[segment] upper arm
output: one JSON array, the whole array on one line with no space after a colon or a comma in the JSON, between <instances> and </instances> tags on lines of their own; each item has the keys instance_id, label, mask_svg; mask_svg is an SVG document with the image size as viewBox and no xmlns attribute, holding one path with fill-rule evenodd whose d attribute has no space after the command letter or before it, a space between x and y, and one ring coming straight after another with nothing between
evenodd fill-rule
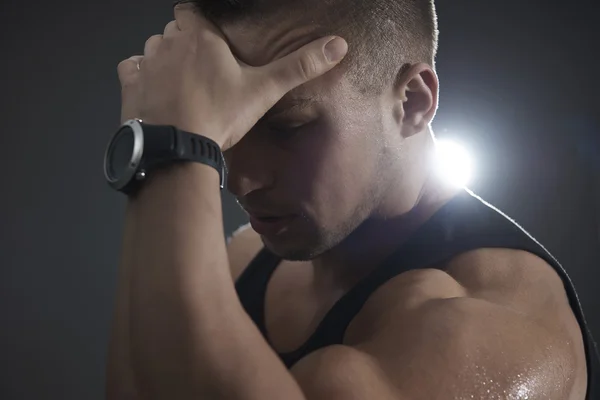
<instances>
[{"instance_id":1,"label":"upper arm","mask_svg":"<svg viewBox=\"0 0 600 400\"><path fill-rule=\"evenodd\" d=\"M353 346L332 346L315 352L298 362L291 370L305 391L307 399L355 399L370 398L415 400L420 399L479 398L582 399L585 392L585 359L580 331L571 311L560 279L553 270L524 254L516 255L536 264L524 271L521 260L510 259L502 265L489 258L490 253L465 256L450 263L446 272L464 287L468 297L429 300L410 312L402 305L392 305L378 331L372 333L367 340Z\"/></svg>"},{"instance_id":2,"label":"upper arm","mask_svg":"<svg viewBox=\"0 0 600 400\"><path fill-rule=\"evenodd\" d=\"M312 353L293 367L292 372L303 389L308 400L327 399L364 399L368 398L406 400L430 399L497 398L560 400L569 399L574 379L574 359L563 339L507 308L471 298L457 298L430 302L419 314L391 323L388 329L378 332L367 341L353 347L333 346Z\"/></svg>"},{"instance_id":3,"label":"upper arm","mask_svg":"<svg viewBox=\"0 0 600 400\"><path fill-rule=\"evenodd\" d=\"M251 228L250 223L242 226L232 233L232 236L227 239L227 251L231 274L234 281L236 281L248 265L260 250L263 245L259 235Z\"/></svg>"}]
</instances>

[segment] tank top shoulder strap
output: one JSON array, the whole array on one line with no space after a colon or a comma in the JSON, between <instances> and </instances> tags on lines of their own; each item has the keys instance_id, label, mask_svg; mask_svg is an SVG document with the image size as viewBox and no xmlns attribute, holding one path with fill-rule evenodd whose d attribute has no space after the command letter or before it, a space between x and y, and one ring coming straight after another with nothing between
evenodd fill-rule
<instances>
[{"instance_id":1,"label":"tank top shoulder strap","mask_svg":"<svg viewBox=\"0 0 600 400\"><path fill-rule=\"evenodd\" d=\"M590 346L586 323L573 284L560 264L532 237L515 222L468 190L459 193L432 216L410 239L399 246L394 253L375 270L341 298L329 311L309 341L300 349L294 353L281 355L288 365L293 365L302 355L331 344L342 343L347 327L373 293L386 282L398 275L409 270L434 267L461 253L482 248L507 248L528 251L544 259L555 268L563 280L575 315L582 325L586 346Z\"/></svg>"},{"instance_id":2,"label":"tank top shoulder strap","mask_svg":"<svg viewBox=\"0 0 600 400\"><path fill-rule=\"evenodd\" d=\"M267 337L264 321L264 299L267 285L273 273L279 264L281 259L263 247L257 254L238 278L235 284L236 290L242 306L260 330L264 337Z\"/></svg>"},{"instance_id":3,"label":"tank top shoulder strap","mask_svg":"<svg viewBox=\"0 0 600 400\"><path fill-rule=\"evenodd\" d=\"M557 261L516 224L509 221L506 216L485 203L467 190L461 192L448 202L421 227L409 240L405 242L375 270L343 297L334 307L333 311L322 328L332 336L323 339L338 342L342 340L345 329L373 292L386 282L406 271L423 268L432 268L464 252L482 248L505 248L526 250L535 254L554 264Z\"/></svg>"},{"instance_id":4,"label":"tank top shoulder strap","mask_svg":"<svg viewBox=\"0 0 600 400\"><path fill-rule=\"evenodd\" d=\"M595 399L599 389L600 362L598 351L584 316L582 308L573 284L566 272L554 257L539 243L513 220L468 190L463 190L439 210L407 241L402 244L375 270L347 293L331 308L309 340L296 351L279 355L288 368L292 367L298 360L315 350L329 345L342 343L347 327L371 295L382 285L399 274L413 269L432 268L461 253L482 248L504 248L528 251L545 260L555 269L563 281L572 308L582 330L588 369L588 394L586 399ZM267 339L264 319L264 304L266 288L270 278L281 259L263 247L236 282L236 289L243 307Z\"/></svg>"}]
</instances>

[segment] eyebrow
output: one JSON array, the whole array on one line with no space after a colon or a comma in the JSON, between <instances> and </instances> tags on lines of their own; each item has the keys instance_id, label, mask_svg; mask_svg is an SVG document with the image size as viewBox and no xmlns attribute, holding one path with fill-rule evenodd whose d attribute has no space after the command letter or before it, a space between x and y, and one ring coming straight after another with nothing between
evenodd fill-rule
<instances>
[{"instance_id":1,"label":"eyebrow","mask_svg":"<svg viewBox=\"0 0 600 400\"><path fill-rule=\"evenodd\" d=\"M319 101L312 97L306 98L293 98L289 100L281 100L265 113L261 120L262 121L273 118L275 116L283 114L287 114L293 111L303 110L304 109Z\"/></svg>"}]
</instances>

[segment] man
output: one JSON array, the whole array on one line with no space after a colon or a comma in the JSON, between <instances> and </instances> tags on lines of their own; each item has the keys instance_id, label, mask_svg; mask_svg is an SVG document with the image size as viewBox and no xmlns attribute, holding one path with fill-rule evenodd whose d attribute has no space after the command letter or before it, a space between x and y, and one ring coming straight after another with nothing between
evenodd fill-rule
<instances>
[{"instance_id":1,"label":"man","mask_svg":"<svg viewBox=\"0 0 600 400\"><path fill-rule=\"evenodd\" d=\"M119 76L123 89L123 122L138 116L150 125L169 125L210 138L222 148L228 167L228 188L250 215L252 228L240 228L224 246L217 169L197 163L179 163L154 172L128 204L116 310L108 363L107 394L109 399L434 399L593 399L592 383L597 376L593 344L571 283L559 264L536 242L510 220L469 192L448 186L431 174L430 162L434 143L430 125L438 105L438 80L432 64L436 46L435 10L429 1L397 1L345 2L336 0L291 2L257 1L252 3L199 1L175 7L176 20L147 42L144 53L119 64ZM398 50L377 50L359 40L362 36L383 41L399 39ZM322 28L344 33L329 54L324 48L334 34ZM383 59L375 68L365 64L365 56ZM361 17L374 26L362 31ZM405 61L383 57L394 53Z\"/></svg>"}]
</instances>

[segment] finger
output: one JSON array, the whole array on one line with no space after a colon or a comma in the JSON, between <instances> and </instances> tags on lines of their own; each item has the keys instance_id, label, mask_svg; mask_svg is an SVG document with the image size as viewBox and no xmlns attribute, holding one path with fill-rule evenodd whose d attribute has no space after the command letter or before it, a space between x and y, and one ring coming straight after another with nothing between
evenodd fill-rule
<instances>
[{"instance_id":1,"label":"finger","mask_svg":"<svg viewBox=\"0 0 600 400\"><path fill-rule=\"evenodd\" d=\"M196 7L192 4L188 2L182 2L174 5L174 10L175 20L179 30L184 31L197 29L203 18L199 12L197 12Z\"/></svg>"},{"instance_id":2,"label":"finger","mask_svg":"<svg viewBox=\"0 0 600 400\"><path fill-rule=\"evenodd\" d=\"M140 76L138 66L143 60L145 56L141 56L133 56L121 62L118 66L118 72L121 85L121 124L128 120L139 117L137 107L137 99L140 88L137 83Z\"/></svg>"},{"instance_id":3,"label":"finger","mask_svg":"<svg viewBox=\"0 0 600 400\"><path fill-rule=\"evenodd\" d=\"M163 33L163 37L168 36L172 36L178 33L182 33L178 26L176 20L172 20L174 21L171 21L167 24Z\"/></svg>"},{"instance_id":4,"label":"finger","mask_svg":"<svg viewBox=\"0 0 600 400\"><path fill-rule=\"evenodd\" d=\"M288 92L296 87L320 76L332 69L343 59L347 52L348 46L344 39L338 38L339 41L331 41L332 37L326 37L314 41L302 47L296 51L265 66L259 67L261 78L265 80L263 83L272 90L271 94L275 99L275 103ZM332 59L325 54L338 55ZM327 44L332 44L333 48L329 47L325 48Z\"/></svg>"},{"instance_id":5,"label":"finger","mask_svg":"<svg viewBox=\"0 0 600 400\"><path fill-rule=\"evenodd\" d=\"M203 15L199 9L193 4L189 2L178 2L174 8L176 23L181 31L185 31L192 30L210 32L216 36L226 41L225 35L217 25Z\"/></svg>"},{"instance_id":6,"label":"finger","mask_svg":"<svg viewBox=\"0 0 600 400\"><path fill-rule=\"evenodd\" d=\"M145 56L141 56L133 56L125 60L121 61L118 65L117 69L120 82L122 86L127 86L133 83L139 73L139 66L142 62Z\"/></svg>"},{"instance_id":7,"label":"finger","mask_svg":"<svg viewBox=\"0 0 600 400\"><path fill-rule=\"evenodd\" d=\"M157 34L152 36L146 41L144 49L144 55L147 57L151 57L155 55L158 50L158 48L162 42L163 40L163 35L161 35Z\"/></svg>"}]
</instances>

